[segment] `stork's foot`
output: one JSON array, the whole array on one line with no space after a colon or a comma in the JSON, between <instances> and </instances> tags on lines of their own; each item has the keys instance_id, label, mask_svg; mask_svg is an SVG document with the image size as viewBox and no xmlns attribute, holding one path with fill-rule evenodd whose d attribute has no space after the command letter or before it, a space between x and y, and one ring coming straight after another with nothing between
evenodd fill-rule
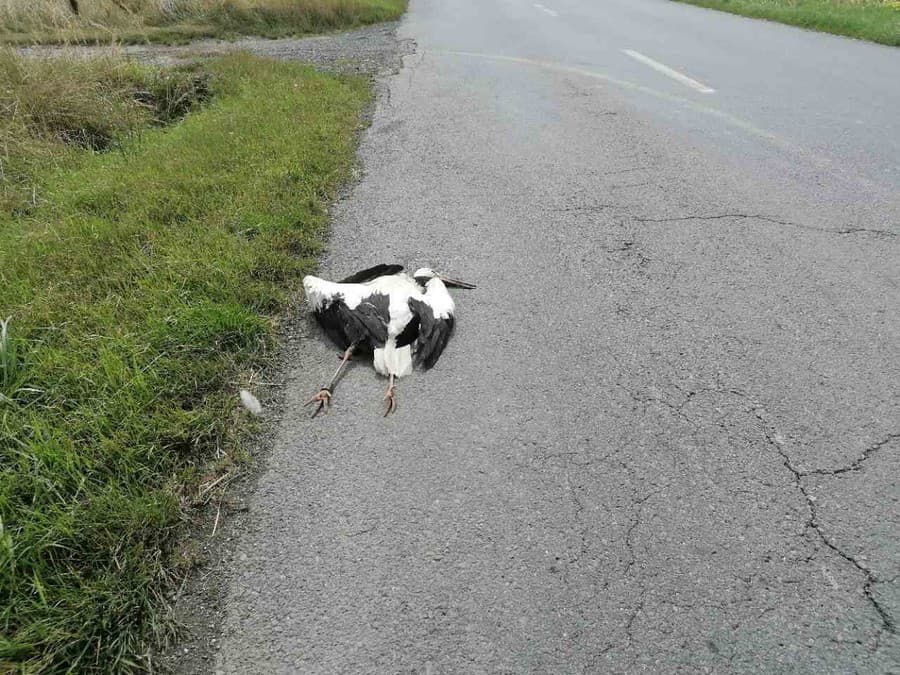
<instances>
[{"instance_id":1,"label":"stork's foot","mask_svg":"<svg viewBox=\"0 0 900 675\"><path fill-rule=\"evenodd\" d=\"M304 407L318 403L318 405L312 415L312 418L314 418L323 411L327 413L329 409L332 397L332 393L330 389L324 386L317 394L304 404Z\"/></svg>"},{"instance_id":2,"label":"stork's foot","mask_svg":"<svg viewBox=\"0 0 900 675\"><path fill-rule=\"evenodd\" d=\"M383 400L387 401L386 408L383 416L386 417L392 413L396 410L396 402L394 393L395 389L394 385L388 386L388 388Z\"/></svg>"}]
</instances>

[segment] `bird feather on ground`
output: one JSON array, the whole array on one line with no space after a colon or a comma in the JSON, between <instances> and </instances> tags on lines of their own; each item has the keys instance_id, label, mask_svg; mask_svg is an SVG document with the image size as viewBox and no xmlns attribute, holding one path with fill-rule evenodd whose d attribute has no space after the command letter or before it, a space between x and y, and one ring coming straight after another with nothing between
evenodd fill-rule
<instances>
[{"instance_id":1,"label":"bird feather on ground","mask_svg":"<svg viewBox=\"0 0 900 675\"><path fill-rule=\"evenodd\" d=\"M262 406L258 399L246 389L241 389L239 393L240 399L244 407L253 415L258 416L262 414Z\"/></svg>"}]
</instances>

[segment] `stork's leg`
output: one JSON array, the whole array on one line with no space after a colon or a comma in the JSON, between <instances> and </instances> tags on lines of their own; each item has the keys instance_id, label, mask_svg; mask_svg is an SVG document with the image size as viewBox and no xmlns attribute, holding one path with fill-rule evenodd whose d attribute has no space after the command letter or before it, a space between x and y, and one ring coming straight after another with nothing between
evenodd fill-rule
<instances>
[{"instance_id":1,"label":"stork's leg","mask_svg":"<svg viewBox=\"0 0 900 675\"><path fill-rule=\"evenodd\" d=\"M391 373L389 381L389 386L383 399L387 401L387 407L384 414L384 418L396 410L396 404L394 392L395 388L394 383L395 376Z\"/></svg>"},{"instance_id":2,"label":"stork's leg","mask_svg":"<svg viewBox=\"0 0 900 675\"><path fill-rule=\"evenodd\" d=\"M346 364L350 359L356 347L356 343L352 343L344 353L340 364L328 384L321 388L319 392L306 403L304 407L315 403L319 404L311 417L316 417L319 413L323 411L327 412L330 406L334 388Z\"/></svg>"}]
</instances>

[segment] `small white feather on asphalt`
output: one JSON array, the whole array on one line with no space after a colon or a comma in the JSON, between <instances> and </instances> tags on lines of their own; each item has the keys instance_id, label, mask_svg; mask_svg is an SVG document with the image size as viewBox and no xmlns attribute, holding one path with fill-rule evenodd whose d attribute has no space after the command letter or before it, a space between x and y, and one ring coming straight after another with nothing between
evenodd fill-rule
<instances>
[{"instance_id":1,"label":"small white feather on asphalt","mask_svg":"<svg viewBox=\"0 0 900 675\"><path fill-rule=\"evenodd\" d=\"M247 390L241 388L240 393L240 398L243 405L251 414L258 416L262 414L262 407L258 399L251 393Z\"/></svg>"}]
</instances>

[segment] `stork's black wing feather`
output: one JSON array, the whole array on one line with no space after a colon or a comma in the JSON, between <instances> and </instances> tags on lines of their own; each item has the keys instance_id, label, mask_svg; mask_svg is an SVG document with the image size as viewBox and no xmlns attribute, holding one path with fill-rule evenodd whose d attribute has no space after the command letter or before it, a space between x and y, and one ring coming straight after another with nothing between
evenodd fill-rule
<instances>
[{"instance_id":1,"label":"stork's black wing feather","mask_svg":"<svg viewBox=\"0 0 900 675\"><path fill-rule=\"evenodd\" d=\"M374 293L362 301L357 307L350 309L342 297L338 294L314 314L331 339L344 350L352 344L371 349L384 346L388 336L389 310L389 296L378 293Z\"/></svg>"},{"instance_id":2,"label":"stork's black wing feather","mask_svg":"<svg viewBox=\"0 0 900 675\"><path fill-rule=\"evenodd\" d=\"M454 327L454 317L451 315L445 318L436 318L430 305L423 301L411 297L408 301L410 309L418 323L418 336L415 355L416 363L427 370L435 365L445 348L452 334Z\"/></svg>"},{"instance_id":3,"label":"stork's black wing feather","mask_svg":"<svg viewBox=\"0 0 900 675\"><path fill-rule=\"evenodd\" d=\"M391 275L401 272L404 268L402 265L380 264L373 267L363 270L357 272L340 281L339 283L363 283L374 279L380 276Z\"/></svg>"}]
</instances>

